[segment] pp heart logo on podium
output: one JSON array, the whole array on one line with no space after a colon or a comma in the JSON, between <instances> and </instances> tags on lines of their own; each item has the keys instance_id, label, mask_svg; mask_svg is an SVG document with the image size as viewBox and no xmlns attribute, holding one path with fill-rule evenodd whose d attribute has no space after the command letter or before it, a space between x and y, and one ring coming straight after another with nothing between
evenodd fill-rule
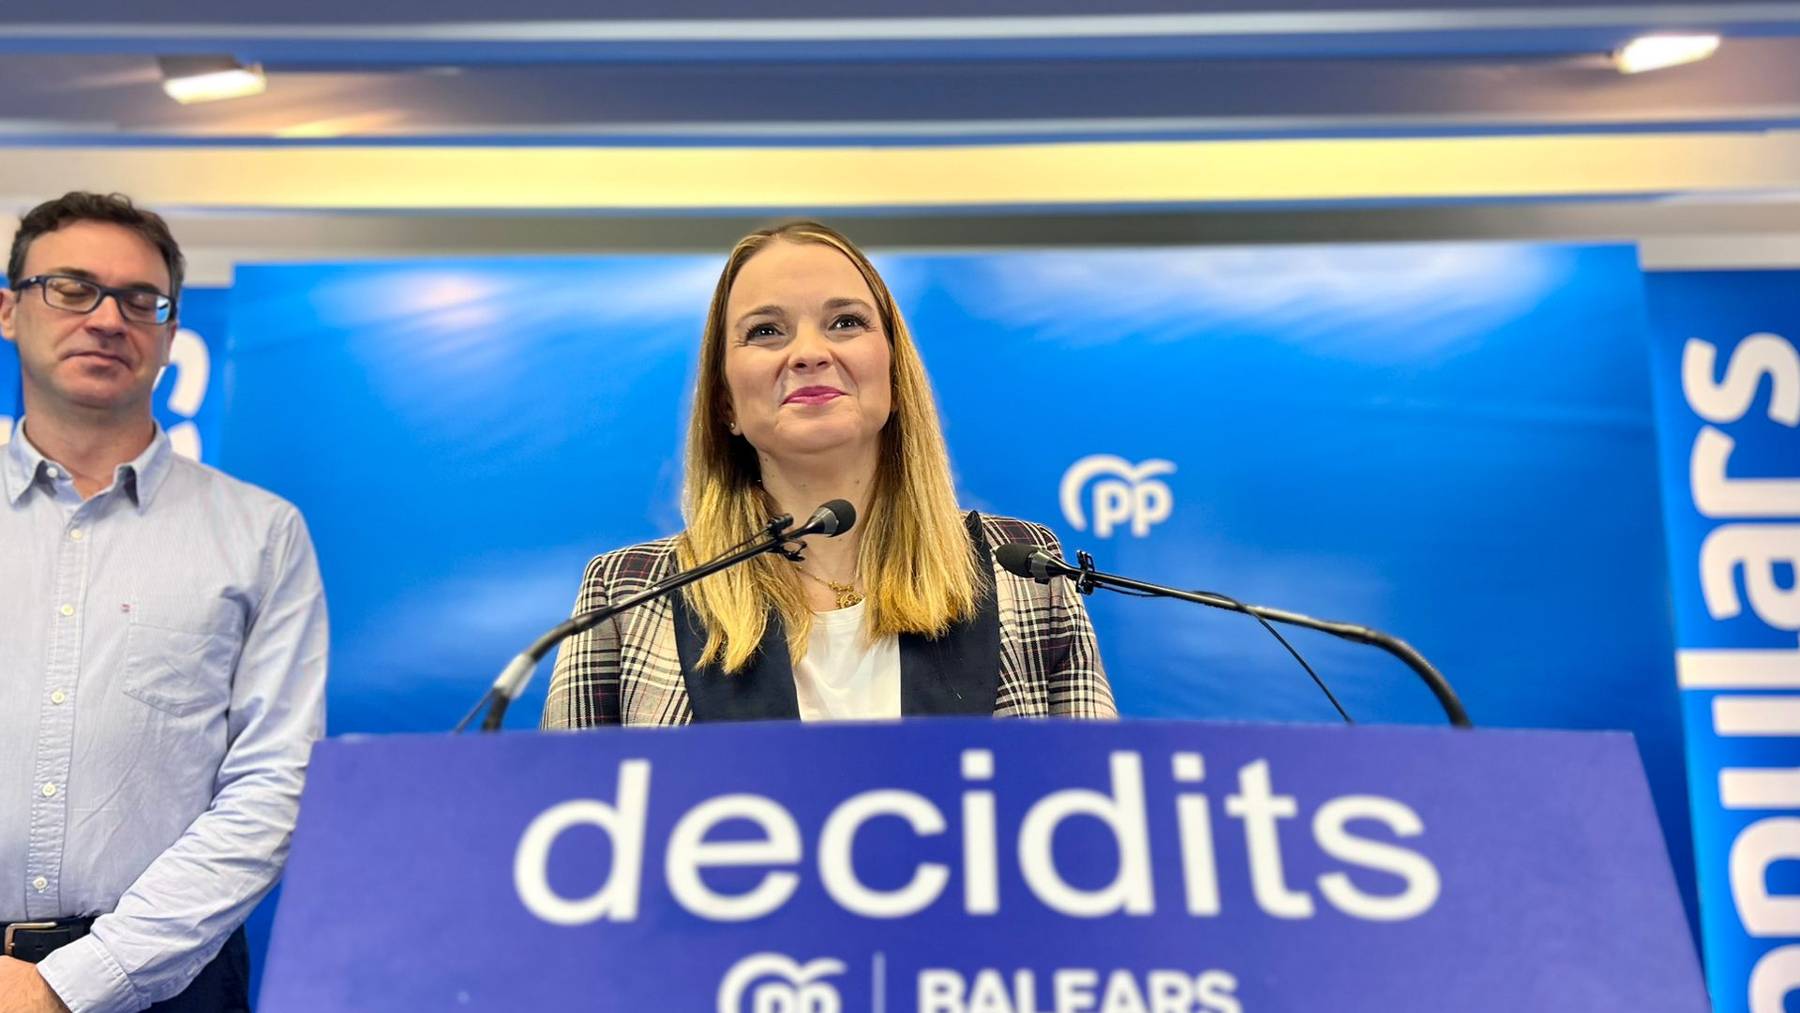
<instances>
[{"instance_id":1,"label":"pp heart logo on podium","mask_svg":"<svg viewBox=\"0 0 1800 1013\"><path fill-rule=\"evenodd\" d=\"M819 958L802 965L781 953L755 953L739 961L730 968L719 986L717 1004L718 1011L752 1010L756 1013L839 1013L845 1006L836 985L824 979L844 973L845 963L835 959Z\"/></svg>"},{"instance_id":2,"label":"pp heart logo on podium","mask_svg":"<svg viewBox=\"0 0 1800 1013\"><path fill-rule=\"evenodd\" d=\"M1031 970L1007 974L987 968L970 977L952 969L925 969L919 974L916 1007L921 1013L950 1013L954 1011L1012 1011L1016 1013L1046 1013L1050 1010L1134 1010L1156 1013L1233 1013L1243 1009L1233 994L1237 980L1226 972L1210 971L1197 975L1168 970L1151 970L1140 979L1130 971L1115 971L1104 979L1093 969L1063 970L1042 984ZM719 986L716 1013L837 1013L847 1007L836 983L828 980L847 971L843 961L820 957L802 965L786 955L764 952L744 958L730 968ZM870 958L868 1009L883 1007L885 991L885 954L877 953ZM864 1008L860 1002L848 1008Z\"/></svg>"}]
</instances>

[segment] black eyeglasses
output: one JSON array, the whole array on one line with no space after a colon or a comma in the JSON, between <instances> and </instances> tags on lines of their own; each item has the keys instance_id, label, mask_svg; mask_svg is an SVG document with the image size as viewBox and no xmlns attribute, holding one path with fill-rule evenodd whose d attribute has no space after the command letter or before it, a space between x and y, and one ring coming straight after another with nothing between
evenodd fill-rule
<instances>
[{"instance_id":1,"label":"black eyeglasses","mask_svg":"<svg viewBox=\"0 0 1800 1013\"><path fill-rule=\"evenodd\" d=\"M15 286L15 291L22 291L33 286L39 286L45 303L53 308L83 314L94 311L107 296L113 297L123 317L134 322L160 324L168 321L174 309L174 299L155 290L107 287L79 277L52 274L35 276L24 279Z\"/></svg>"}]
</instances>

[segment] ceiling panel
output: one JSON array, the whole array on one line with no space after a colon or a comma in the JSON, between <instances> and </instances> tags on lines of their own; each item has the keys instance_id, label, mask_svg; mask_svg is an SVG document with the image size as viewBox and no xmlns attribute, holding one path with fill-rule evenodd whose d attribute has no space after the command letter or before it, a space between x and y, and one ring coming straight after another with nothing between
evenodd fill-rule
<instances>
[{"instance_id":1,"label":"ceiling panel","mask_svg":"<svg viewBox=\"0 0 1800 1013\"><path fill-rule=\"evenodd\" d=\"M746 13L718 0L669 0L652 10L612 0L523 0L498 19L489 0L407 0L379 5L328 0L278 9L207 0L163 8L96 0L74 21L50 7L13 17L0 32L0 183L24 184L66 166L138 191L172 192L165 165L204 179L250 164L267 177L260 187L222 179L211 201L194 186L173 186L187 207L418 207L417 194L387 181L423 157L436 175L419 188L447 207L621 208L791 206L796 194L756 175L827 160L871 181L864 188L824 187L819 200L918 205L908 165L960 165L941 206L1004 206L1009 190L982 175L988 165L1020 173L1017 206L1306 201L1511 199L1519 196L1784 191L1800 186L1787 162L1766 160L1758 135L1800 128L1800 4L1695 2L1669 6L1614 2L1526 6L1489 0L1285 0L1281 4L1150 0L1099 14L1077 0L875 0L850 4L778 0ZM162 94L155 56L207 53L262 62L269 78L264 95L184 107ZM1605 52L1637 32L1670 27L1723 30L1729 37L1717 56L1702 63L1628 78L1612 70ZM1336 166L1285 167L1220 185L1258 158L1275 142L1337 142L1324 157L1388 176L1331 186ZM1453 138L1515 139L1530 156L1492 177L1455 156ZM554 181L548 191L510 197L484 181L498 151ZM621 175L619 187L575 185L562 177L566 157ZM1407 142L1440 139L1423 164L1460 177L1431 178L1407 170ZM1592 152L1628 150L1679 164L1617 164ZM729 174L733 157L746 160L737 186L706 183ZM321 146L344 149L325 171L310 152ZM365 173L363 180L309 176L318 171ZM1636 147L1603 143L1620 134L1642 135ZM924 159L929 148L985 148ZM1087 162L1094 144L1119 146Z\"/></svg>"}]
</instances>

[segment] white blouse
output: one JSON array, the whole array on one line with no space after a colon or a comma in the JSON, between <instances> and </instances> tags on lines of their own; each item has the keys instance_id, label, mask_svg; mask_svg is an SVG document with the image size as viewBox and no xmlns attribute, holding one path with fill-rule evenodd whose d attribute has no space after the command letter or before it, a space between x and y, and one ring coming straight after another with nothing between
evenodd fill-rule
<instances>
[{"instance_id":1,"label":"white blouse","mask_svg":"<svg viewBox=\"0 0 1800 1013\"><path fill-rule=\"evenodd\" d=\"M901 717L901 671L897 636L886 636L870 642L865 639L863 627L866 601L852 607L815 614L805 657L793 667L800 716L804 721L890 719Z\"/></svg>"}]
</instances>

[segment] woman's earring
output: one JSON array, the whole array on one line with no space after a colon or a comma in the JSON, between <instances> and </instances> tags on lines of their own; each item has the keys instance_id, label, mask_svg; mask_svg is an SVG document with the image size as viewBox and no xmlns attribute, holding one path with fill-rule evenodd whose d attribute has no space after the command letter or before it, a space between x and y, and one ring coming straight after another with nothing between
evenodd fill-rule
<instances>
[{"instance_id":1,"label":"woman's earring","mask_svg":"<svg viewBox=\"0 0 1800 1013\"><path fill-rule=\"evenodd\" d=\"M738 424L734 421L729 421L727 424L728 431L734 435L738 433Z\"/></svg>"}]
</instances>

